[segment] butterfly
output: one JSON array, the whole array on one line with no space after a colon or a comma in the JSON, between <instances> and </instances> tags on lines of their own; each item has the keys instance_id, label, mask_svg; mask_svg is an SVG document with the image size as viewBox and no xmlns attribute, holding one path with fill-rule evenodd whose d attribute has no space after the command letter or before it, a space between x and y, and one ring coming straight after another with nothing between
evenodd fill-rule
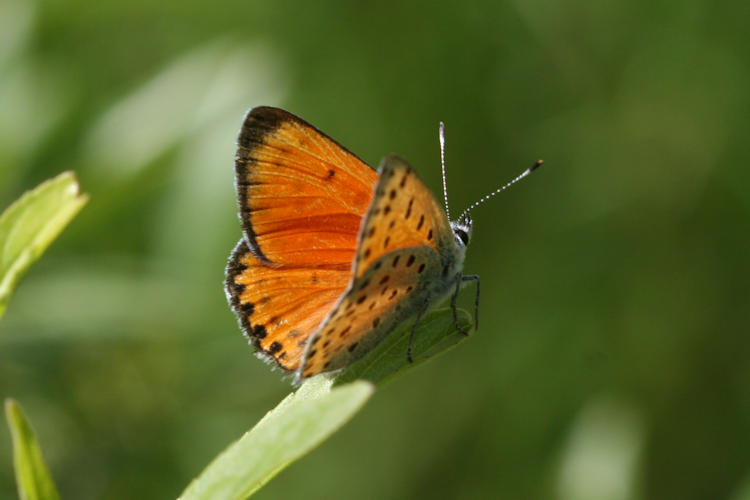
<instances>
[{"instance_id":1,"label":"butterfly","mask_svg":"<svg viewBox=\"0 0 750 500\"><path fill-rule=\"evenodd\" d=\"M385 157L376 171L344 147L302 119L282 109L263 106L249 110L239 134L235 165L235 183L243 235L234 249L226 269L225 292L243 330L262 357L295 374L296 381L318 374L341 369L367 353L400 323L415 315L414 328L428 307L450 296L456 327L466 334L457 321L455 303L461 281L476 280L478 306L479 276L462 274L465 251L473 231L469 210L539 167L541 161L506 185L468 208L456 221L450 221L445 188L444 137L442 122L440 131L445 209L441 206L413 168L396 154ZM411 340L407 357L411 360Z\"/></svg>"}]
</instances>

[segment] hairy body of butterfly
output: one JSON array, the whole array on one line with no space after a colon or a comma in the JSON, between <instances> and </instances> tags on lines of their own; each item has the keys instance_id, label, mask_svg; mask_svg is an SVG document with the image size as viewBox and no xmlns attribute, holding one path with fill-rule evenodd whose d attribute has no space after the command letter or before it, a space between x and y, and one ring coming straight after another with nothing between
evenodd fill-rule
<instances>
[{"instance_id":1,"label":"hairy body of butterfly","mask_svg":"<svg viewBox=\"0 0 750 500\"><path fill-rule=\"evenodd\" d=\"M428 307L453 294L453 308L460 281L478 277L461 275L464 257L471 231L471 221L467 216L451 224L441 206L413 169L396 155L384 158L377 172L342 146L296 116L277 108L261 107L250 110L239 135L236 162L236 187L244 236L236 246L226 270L227 297L243 329L263 356L272 359L283 369L296 372L298 379L341 368L364 355L406 318L416 316L415 324Z\"/></svg>"}]
</instances>

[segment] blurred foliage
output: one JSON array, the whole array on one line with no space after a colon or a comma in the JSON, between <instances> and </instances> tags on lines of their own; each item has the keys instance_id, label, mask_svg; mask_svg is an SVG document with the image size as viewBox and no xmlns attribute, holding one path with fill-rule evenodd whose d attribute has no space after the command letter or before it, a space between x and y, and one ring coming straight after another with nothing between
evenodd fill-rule
<instances>
[{"instance_id":1,"label":"blurred foliage","mask_svg":"<svg viewBox=\"0 0 750 500\"><path fill-rule=\"evenodd\" d=\"M404 155L439 193L438 120L446 121L449 190L456 211L543 157L547 165L536 175L474 212L475 231L465 268L482 276L481 329L458 348L385 387L344 430L264 487L256 498L425 498L693 499L746 497L750 480L750 264L750 168L748 93L750 86L748 6L740 2L510 0L502 2L196 2L0 0L0 207L61 170L75 170L91 202L20 284L0 325L0 395L17 397L34 423L46 460L64 498L174 498L222 448L237 438L290 390L286 380L253 357L224 301L223 264L240 234L232 185L234 140L246 108L262 104L278 105L300 115L373 164L390 151ZM15 496L9 435L0 435L0 498Z\"/></svg>"}]
</instances>

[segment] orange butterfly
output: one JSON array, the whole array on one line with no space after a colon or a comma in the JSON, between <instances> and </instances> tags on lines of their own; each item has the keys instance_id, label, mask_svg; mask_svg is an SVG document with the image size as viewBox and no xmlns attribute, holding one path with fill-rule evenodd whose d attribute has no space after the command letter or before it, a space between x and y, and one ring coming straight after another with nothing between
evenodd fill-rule
<instances>
[{"instance_id":1,"label":"orange butterfly","mask_svg":"<svg viewBox=\"0 0 750 500\"><path fill-rule=\"evenodd\" d=\"M453 223L442 208L414 170L404 160L394 155L384 158L377 172L331 138L291 113L273 107L256 107L247 114L238 139L235 181L244 236L235 247L226 270L226 293L242 327L262 356L273 360L283 369L295 372L297 380L323 372L338 370L367 353L402 321L415 314L415 327L427 307L451 294L455 320L455 301L461 280L478 280L478 276L461 274L472 225L468 209ZM541 160L517 178L485 198L481 202L525 176L541 164ZM444 143L441 123L441 156Z\"/></svg>"}]
</instances>

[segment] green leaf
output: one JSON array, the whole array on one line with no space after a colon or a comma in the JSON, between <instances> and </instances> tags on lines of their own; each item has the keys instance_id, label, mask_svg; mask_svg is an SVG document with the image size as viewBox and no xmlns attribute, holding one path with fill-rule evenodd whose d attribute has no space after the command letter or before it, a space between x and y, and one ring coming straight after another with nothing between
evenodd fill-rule
<instances>
[{"instance_id":1,"label":"green leaf","mask_svg":"<svg viewBox=\"0 0 750 500\"><path fill-rule=\"evenodd\" d=\"M336 379L336 384L346 383L358 379L365 379L378 384L419 365L454 346L468 337L455 328L452 309L446 308L435 310L426 314L420 321L415 332L412 354L413 362L408 361L407 352L412 326L412 322L406 322L388 336L363 358L345 369ZM466 332L471 330L470 314L458 308L458 322Z\"/></svg>"},{"instance_id":2,"label":"green leaf","mask_svg":"<svg viewBox=\"0 0 750 500\"><path fill-rule=\"evenodd\" d=\"M19 279L32 263L37 259L88 200L88 196L79 194L78 184L72 172L65 172L45 182L25 194L4 211L0 218L0 318L5 311L10 296Z\"/></svg>"},{"instance_id":3,"label":"green leaf","mask_svg":"<svg viewBox=\"0 0 750 500\"><path fill-rule=\"evenodd\" d=\"M379 383L422 363L455 345L467 337L456 329L451 309L441 309L426 314L421 320L416 330L413 348L413 363L409 363L406 356L412 324L407 322L388 336L371 352L336 376L323 374L309 379L271 411L252 429L218 456L188 487L180 498L195 500L219 498L226 499L244 499L251 495L285 467L311 450L349 420L364 404L374 391L374 383ZM471 326L469 313L458 309L459 324L467 331Z\"/></svg>"},{"instance_id":4,"label":"green leaf","mask_svg":"<svg viewBox=\"0 0 750 500\"><path fill-rule=\"evenodd\" d=\"M33 431L19 404L14 399L5 399L5 411L13 442L14 466L19 495L22 500L50 500L59 499L59 495L45 464Z\"/></svg>"},{"instance_id":5,"label":"green leaf","mask_svg":"<svg viewBox=\"0 0 750 500\"><path fill-rule=\"evenodd\" d=\"M180 499L244 499L253 493L289 464L308 452L348 421L371 396L375 387L367 381L357 381L350 384L331 389L331 378L321 375L308 380L295 392L286 397L275 409L270 412L252 429L218 456L188 487Z\"/></svg>"}]
</instances>

